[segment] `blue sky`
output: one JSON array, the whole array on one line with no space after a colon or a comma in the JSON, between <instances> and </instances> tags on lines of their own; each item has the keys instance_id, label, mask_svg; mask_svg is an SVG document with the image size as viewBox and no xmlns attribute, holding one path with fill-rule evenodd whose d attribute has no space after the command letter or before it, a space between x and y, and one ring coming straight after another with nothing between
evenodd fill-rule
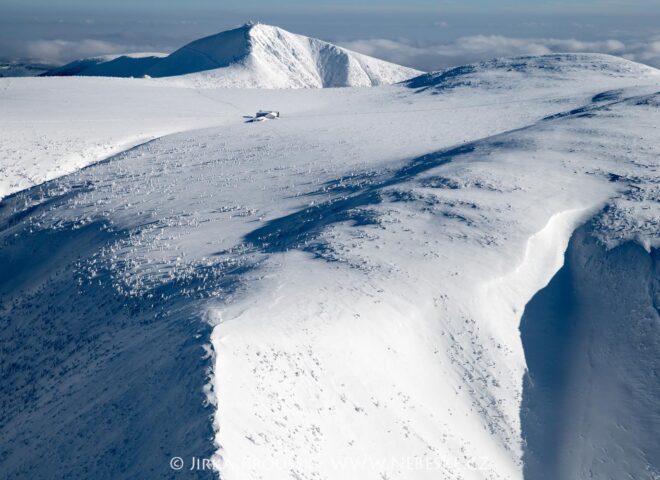
<instances>
[{"instance_id":1,"label":"blue sky","mask_svg":"<svg viewBox=\"0 0 660 480\"><path fill-rule=\"evenodd\" d=\"M253 20L277 25L293 32L324 39L376 56L426 70L441 68L497 56L546 53L558 51L591 51L615 54L660 67L660 0L588 0L566 1L536 0L409 0L404 2L391 0L336 0L332 2L289 0L274 1L258 0L114 0L107 2L88 0L0 0L0 59L31 59L60 63L87 56L135 51L171 51L192 40Z\"/></svg>"},{"instance_id":2,"label":"blue sky","mask_svg":"<svg viewBox=\"0 0 660 480\"><path fill-rule=\"evenodd\" d=\"M564 11L568 9L577 9L594 13L621 12L629 12L633 9L652 9L659 12L660 4L655 0L576 0L572 1L546 0L386 0L336 0L332 1L306 0L280 0L275 4L277 9L300 8L316 9L348 6L367 9L388 7L402 10L411 9L439 9L457 11L501 11L507 9L531 11ZM247 7L264 8L273 8L274 2L269 0L114 0L110 3L91 0L57 0L57 8L69 8L107 10L126 8L133 9L137 7L160 9L164 8L180 10L194 8L243 8ZM23 9L53 7L54 2L47 0L1 0L0 7L19 7Z\"/></svg>"}]
</instances>

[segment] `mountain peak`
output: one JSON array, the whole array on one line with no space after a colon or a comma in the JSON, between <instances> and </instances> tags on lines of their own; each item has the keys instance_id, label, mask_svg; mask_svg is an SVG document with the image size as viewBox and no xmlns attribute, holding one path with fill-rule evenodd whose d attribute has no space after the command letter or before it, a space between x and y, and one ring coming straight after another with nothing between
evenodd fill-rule
<instances>
[{"instance_id":1,"label":"mountain peak","mask_svg":"<svg viewBox=\"0 0 660 480\"><path fill-rule=\"evenodd\" d=\"M278 27L251 21L241 26L190 42L164 58L132 63L137 67L132 70L125 68L113 75L111 69L102 69L104 76L132 76L171 77L185 75L185 81L200 86L211 87L258 88L311 88L369 86L395 83L415 77L422 72L363 55L324 41L291 33ZM80 69L76 69L74 75L96 75ZM60 71L73 71L65 66ZM96 62L96 72L100 71Z\"/></svg>"}]
</instances>

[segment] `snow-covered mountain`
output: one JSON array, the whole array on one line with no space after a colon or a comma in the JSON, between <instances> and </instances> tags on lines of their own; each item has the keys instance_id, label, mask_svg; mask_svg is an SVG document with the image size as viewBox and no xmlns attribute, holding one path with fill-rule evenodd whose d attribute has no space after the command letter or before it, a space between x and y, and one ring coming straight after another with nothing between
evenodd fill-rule
<instances>
[{"instance_id":1,"label":"snow-covered mountain","mask_svg":"<svg viewBox=\"0 0 660 480\"><path fill-rule=\"evenodd\" d=\"M357 87L396 83L420 75L419 71L366 56L323 41L291 33L277 27L251 23L238 28L194 41L162 58L155 56L124 56L104 60L99 58L80 60L51 71L47 75L75 75L129 77L169 77L186 75L185 81L201 87L287 88Z\"/></svg>"},{"instance_id":2,"label":"snow-covered mountain","mask_svg":"<svg viewBox=\"0 0 660 480\"><path fill-rule=\"evenodd\" d=\"M366 89L204 89L184 80L202 72L165 79L55 78L0 79L0 167L4 199L0 204L0 469L6 478L168 478L175 476L233 479L465 480L654 479L660 474L660 385L657 381L660 320L658 313L660 225L660 71L602 55L558 55L499 60L422 76L407 83ZM248 124L243 117L263 108L280 110L281 119ZM215 472L190 459L212 459ZM183 471L173 472L174 457L181 457Z\"/></svg>"}]
</instances>

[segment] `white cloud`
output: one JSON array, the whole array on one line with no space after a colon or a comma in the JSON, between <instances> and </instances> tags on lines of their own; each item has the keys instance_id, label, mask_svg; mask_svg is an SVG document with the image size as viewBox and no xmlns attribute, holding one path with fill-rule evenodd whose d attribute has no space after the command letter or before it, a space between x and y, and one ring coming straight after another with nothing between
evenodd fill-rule
<instances>
[{"instance_id":1,"label":"white cloud","mask_svg":"<svg viewBox=\"0 0 660 480\"><path fill-rule=\"evenodd\" d=\"M108 54L112 54L123 53L131 50L128 46L109 42L90 39L83 39L75 41L56 39L54 40L39 40L26 42L24 56L28 58L56 63L60 63L68 61L74 58L82 58Z\"/></svg>"},{"instance_id":2,"label":"white cloud","mask_svg":"<svg viewBox=\"0 0 660 480\"><path fill-rule=\"evenodd\" d=\"M621 56L660 68L660 42L656 37L645 41L635 41L628 44L616 39L611 39L600 41L585 41L574 39L541 38L537 39L517 38L498 35L475 35L462 37L448 43L429 45L416 44L405 40L375 39L359 40L342 43L345 47L365 54L428 71L505 56L536 55L555 53L569 53L573 52L604 53Z\"/></svg>"},{"instance_id":3,"label":"white cloud","mask_svg":"<svg viewBox=\"0 0 660 480\"><path fill-rule=\"evenodd\" d=\"M142 45L118 43L94 39L84 38L79 40L54 39L46 40L33 40L5 46L10 58L43 62L49 64L63 64L78 59L109 55L114 55L127 53L150 52L159 51L152 45Z\"/></svg>"}]
</instances>

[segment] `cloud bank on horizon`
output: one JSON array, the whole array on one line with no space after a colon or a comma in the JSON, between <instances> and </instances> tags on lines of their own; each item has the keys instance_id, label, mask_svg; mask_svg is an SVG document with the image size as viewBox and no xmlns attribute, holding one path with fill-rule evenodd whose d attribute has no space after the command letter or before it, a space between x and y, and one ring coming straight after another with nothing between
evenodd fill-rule
<instances>
[{"instance_id":1,"label":"cloud bank on horizon","mask_svg":"<svg viewBox=\"0 0 660 480\"><path fill-rule=\"evenodd\" d=\"M520 38L497 35L475 35L462 37L447 43L424 45L416 45L410 41L379 38L343 42L341 46L375 57L427 71L433 70L505 56L540 55L556 53L602 53L614 55L660 68L660 35L628 43L615 39L596 41L586 41L575 39L537 38Z\"/></svg>"},{"instance_id":2,"label":"cloud bank on horizon","mask_svg":"<svg viewBox=\"0 0 660 480\"><path fill-rule=\"evenodd\" d=\"M628 43L615 39L596 41L586 41L575 39L537 38L520 38L497 35L473 35L458 38L451 42L426 45L421 45L407 39L372 38L338 42L343 46L354 51L395 63L426 71L430 71L504 56L541 55L555 53L606 53L660 68L660 35ZM58 39L29 41L24 44L24 54L20 57L55 63L64 63L76 58L141 51L162 51L169 54L170 48L159 48L153 45L132 45L85 38L78 41Z\"/></svg>"}]
</instances>

